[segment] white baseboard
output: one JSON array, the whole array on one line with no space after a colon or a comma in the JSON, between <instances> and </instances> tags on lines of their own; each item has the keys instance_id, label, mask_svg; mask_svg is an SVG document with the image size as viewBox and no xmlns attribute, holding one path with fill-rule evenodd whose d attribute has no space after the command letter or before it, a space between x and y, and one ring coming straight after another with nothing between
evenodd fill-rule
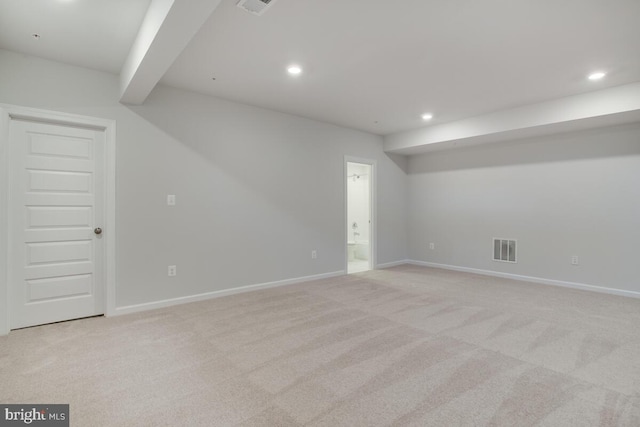
<instances>
[{"instance_id":1,"label":"white baseboard","mask_svg":"<svg viewBox=\"0 0 640 427\"><path fill-rule=\"evenodd\" d=\"M407 263L413 265L437 268L472 273L489 276L505 278L523 281L583 290L621 296L636 298L640 298L640 292L631 291L572 282L541 278L486 270L464 267L413 260L408 260Z\"/></svg>"},{"instance_id":2,"label":"white baseboard","mask_svg":"<svg viewBox=\"0 0 640 427\"><path fill-rule=\"evenodd\" d=\"M410 261L405 259L406 260L402 260L380 264L376 265L376 269L382 269L394 267L410 263Z\"/></svg>"},{"instance_id":3,"label":"white baseboard","mask_svg":"<svg viewBox=\"0 0 640 427\"><path fill-rule=\"evenodd\" d=\"M111 316L116 316L144 311L167 307L175 305L205 300L258 290L283 286L345 275L344 271L332 272L277 281L251 285L187 296L146 303L120 307L116 307L115 311Z\"/></svg>"}]
</instances>

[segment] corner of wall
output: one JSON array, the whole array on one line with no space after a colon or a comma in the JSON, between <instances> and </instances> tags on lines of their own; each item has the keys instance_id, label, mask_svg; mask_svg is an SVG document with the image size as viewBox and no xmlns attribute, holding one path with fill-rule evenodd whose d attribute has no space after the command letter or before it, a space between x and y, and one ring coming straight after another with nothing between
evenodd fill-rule
<instances>
[{"instance_id":1,"label":"corner of wall","mask_svg":"<svg viewBox=\"0 0 640 427\"><path fill-rule=\"evenodd\" d=\"M7 218L8 202L7 155L8 146L9 118L8 112L0 105L0 184L0 224L0 258L0 336L9 334L9 326L8 285L8 262L7 258L8 254L8 222Z\"/></svg>"}]
</instances>

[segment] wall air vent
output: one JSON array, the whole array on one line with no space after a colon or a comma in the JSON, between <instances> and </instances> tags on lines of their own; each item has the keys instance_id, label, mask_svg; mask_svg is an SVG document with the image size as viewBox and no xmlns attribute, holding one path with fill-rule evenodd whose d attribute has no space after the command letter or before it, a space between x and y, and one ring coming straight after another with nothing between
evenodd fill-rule
<instances>
[{"instance_id":1,"label":"wall air vent","mask_svg":"<svg viewBox=\"0 0 640 427\"><path fill-rule=\"evenodd\" d=\"M510 262L515 263L517 262L516 253L516 243L517 243L515 239L509 239L493 238L493 261Z\"/></svg>"},{"instance_id":2,"label":"wall air vent","mask_svg":"<svg viewBox=\"0 0 640 427\"><path fill-rule=\"evenodd\" d=\"M265 10L278 0L240 0L237 4L237 6L255 15L260 15L267 11Z\"/></svg>"}]
</instances>

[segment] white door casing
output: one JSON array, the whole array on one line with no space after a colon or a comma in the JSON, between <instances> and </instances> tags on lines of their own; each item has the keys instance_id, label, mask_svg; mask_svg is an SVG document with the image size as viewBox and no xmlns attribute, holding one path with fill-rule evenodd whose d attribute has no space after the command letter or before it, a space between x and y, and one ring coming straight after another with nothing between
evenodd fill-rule
<instances>
[{"instance_id":1,"label":"white door casing","mask_svg":"<svg viewBox=\"0 0 640 427\"><path fill-rule=\"evenodd\" d=\"M35 110L8 107L2 111L10 118L5 124L3 159L7 166L5 190L2 195L5 212L1 235L7 236L5 250L7 273L4 283L0 282L0 294L6 297L4 304L8 314L5 327L0 323L0 335L11 329L112 312L115 306L114 278L115 232L114 209L115 172L114 153L114 123L110 121ZM95 235L96 227L105 231Z\"/></svg>"}]
</instances>

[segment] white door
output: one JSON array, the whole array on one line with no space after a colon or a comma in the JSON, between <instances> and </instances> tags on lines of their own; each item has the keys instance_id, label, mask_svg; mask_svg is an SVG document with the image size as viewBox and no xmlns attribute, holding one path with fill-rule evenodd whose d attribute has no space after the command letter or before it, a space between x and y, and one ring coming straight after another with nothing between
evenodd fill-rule
<instances>
[{"instance_id":1,"label":"white door","mask_svg":"<svg viewBox=\"0 0 640 427\"><path fill-rule=\"evenodd\" d=\"M12 329L96 315L104 313L103 264L103 246L101 230L104 218L104 171L105 131L86 128L13 119L10 123L9 147L10 151L9 229L10 249L9 260L10 325Z\"/></svg>"}]
</instances>

